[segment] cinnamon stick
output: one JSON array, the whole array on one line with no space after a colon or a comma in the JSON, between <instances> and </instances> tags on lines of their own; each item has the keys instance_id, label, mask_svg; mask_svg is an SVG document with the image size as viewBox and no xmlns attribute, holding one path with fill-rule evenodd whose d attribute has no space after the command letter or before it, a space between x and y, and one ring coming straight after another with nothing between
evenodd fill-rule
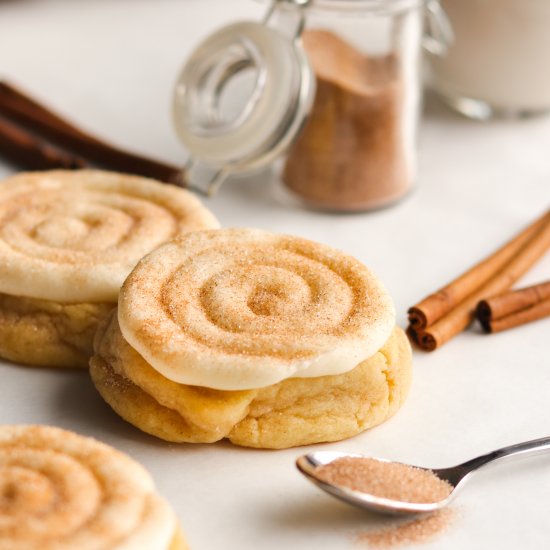
<instances>
[{"instance_id":1,"label":"cinnamon stick","mask_svg":"<svg viewBox=\"0 0 550 550\"><path fill-rule=\"evenodd\" d=\"M12 85L4 81L0 81L0 111L4 112L23 123L31 117L33 121L40 120L46 125L55 126L62 128L71 133L79 135L83 137L91 138L70 123Z\"/></svg>"},{"instance_id":2,"label":"cinnamon stick","mask_svg":"<svg viewBox=\"0 0 550 550\"><path fill-rule=\"evenodd\" d=\"M454 293L453 282L445 288L452 290L449 295L455 299L447 301L447 311L432 324L426 327L409 326L409 332L414 340L423 350L432 351L446 342L466 328L474 318L477 304L481 300L509 289L550 247L550 209L534 225L535 229L531 234L526 230L487 260L481 263L481 278L476 289L460 301L456 301L464 292L461 283L464 279L459 277L458 292ZM474 287L476 268L474 267L468 273L467 287ZM504 249L509 262L502 264L498 256ZM513 242L515 254L510 253L509 247ZM495 268L492 273L488 270L487 261L489 266ZM521 244L520 248L516 249L518 238ZM529 238L525 237L526 231Z\"/></svg>"},{"instance_id":3,"label":"cinnamon stick","mask_svg":"<svg viewBox=\"0 0 550 550\"><path fill-rule=\"evenodd\" d=\"M506 330L531 322L550 316L550 299L547 299L536 304L526 309L511 314L500 319L489 320L484 328L487 332L492 333L500 332Z\"/></svg>"},{"instance_id":4,"label":"cinnamon stick","mask_svg":"<svg viewBox=\"0 0 550 550\"><path fill-rule=\"evenodd\" d=\"M81 130L24 93L5 82L0 82L0 114L5 118L16 122L23 128L50 142L59 148L85 159L87 163L95 164L100 167L124 172L133 173L180 185L184 185L182 169L162 162L128 152L101 140ZM3 149L4 152L13 152L14 144L11 148Z\"/></svg>"},{"instance_id":5,"label":"cinnamon stick","mask_svg":"<svg viewBox=\"0 0 550 550\"><path fill-rule=\"evenodd\" d=\"M550 281L532 286L503 293L481 301L477 306L476 315L482 326L486 332L497 332L539 319L550 314Z\"/></svg>"},{"instance_id":6,"label":"cinnamon stick","mask_svg":"<svg viewBox=\"0 0 550 550\"><path fill-rule=\"evenodd\" d=\"M508 242L487 258L474 266L466 272L420 302L408 310L409 323L414 330L419 331L424 329L437 321L488 280L520 251L533 236L546 224L550 223L550 210L549 210Z\"/></svg>"},{"instance_id":7,"label":"cinnamon stick","mask_svg":"<svg viewBox=\"0 0 550 550\"><path fill-rule=\"evenodd\" d=\"M15 163L29 169L38 170L42 170L56 168L75 169L84 167L86 164L82 158L63 151L32 135L4 118L0 117L0 150Z\"/></svg>"}]
</instances>

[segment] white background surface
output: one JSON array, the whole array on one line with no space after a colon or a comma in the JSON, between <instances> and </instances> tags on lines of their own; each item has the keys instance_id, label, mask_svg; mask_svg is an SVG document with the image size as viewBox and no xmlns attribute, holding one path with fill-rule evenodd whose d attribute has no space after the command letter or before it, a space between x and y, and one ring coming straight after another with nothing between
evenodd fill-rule
<instances>
[{"instance_id":1,"label":"white background surface","mask_svg":"<svg viewBox=\"0 0 550 550\"><path fill-rule=\"evenodd\" d=\"M98 398L85 372L39 370L0 363L0 423L50 423L94 436L132 455L152 472L161 491L175 508L193 549L349 549L365 547L354 540L355 535L381 520L332 500L302 479L292 463L300 453L317 448L362 452L434 467L452 464L503 445L550 434L550 319L497 335L484 336L475 327L433 354L415 353L415 376L411 395L402 410L386 424L345 442L277 452L248 450L225 444L197 446L164 444L124 423ZM267 176L230 183L208 204L225 226L248 225L306 236L346 250L373 268L388 286L395 300L399 324L404 326L406 308L490 252L546 208L550 202L550 119L482 124L461 119L429 100L421 132L419 186L406 200L387 210L352 216L335 216L290 208L278 202ZM88 129L123 145L176 163L184 157L170 124L169 103L173 80L192 45L214 27L242 16L257 17L262 8L252 1L132 0L16 0L0 2L0 72ZM549 545L550 458L546 456L494 467L477 476L455 502L460 514L450 530L424 547L442 549L544 549ZM550 278L550 258L548 254L522 282L528 283ZM0 176L8 176L14 168L0 162Z\"/></svg>"}]
</instances>

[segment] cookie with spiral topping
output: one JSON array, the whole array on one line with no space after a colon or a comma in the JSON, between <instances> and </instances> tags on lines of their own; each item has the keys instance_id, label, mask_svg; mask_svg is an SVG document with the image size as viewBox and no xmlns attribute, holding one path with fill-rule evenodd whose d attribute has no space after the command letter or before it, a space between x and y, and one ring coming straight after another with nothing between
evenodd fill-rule
<instances>
[{"instance_id":1,"label":"cookie with spiral topping","mask_svg":"<svg viewBox=\"0 0 550 550\"><path fill-rule=\"evenodd\" d=\"M173 511L165 500L158 495L150 475L134 460L99 441L57 428L46 426L8 426L0 426L0 550L72 550L84 548L91 550L182 550L188 549Z\"/></svg>"},{"instance_id":2,"label":"cookie with spiral topping","mask_svg":"<svg viewBox=\"0 0 550 550\"><path fill-rule=\"evenodd\" d=\"M219 227L214 217L196 198L187 191L146 178L102 171L84 170L22 173L0 183L0 357L28 365L86 367L92 351L92 342L98 323L116 304L120 286L140 258L161 244L189 231Z\"/></svg>"},{"instance_id":3,"label":"cookie with spiral topping","mask_svg":"<svg viewBox=\"0 0 550 550\"><path fill-rule=\"evenodd\" d=\"M173 442L212 442L226 438L239 445L263 448L279 448L348 438L383 421L396 412L407 395L411 378L411 350L403 331L396 326L392 301L379 280L358 260L335 249L304 239L252 229L227 229L191 233L164 245L141 260L125 282L120 293L118 310L102 323L95 340L90 373L101 395L121 416L144 431Z\"/></svg>"}]
</instances>

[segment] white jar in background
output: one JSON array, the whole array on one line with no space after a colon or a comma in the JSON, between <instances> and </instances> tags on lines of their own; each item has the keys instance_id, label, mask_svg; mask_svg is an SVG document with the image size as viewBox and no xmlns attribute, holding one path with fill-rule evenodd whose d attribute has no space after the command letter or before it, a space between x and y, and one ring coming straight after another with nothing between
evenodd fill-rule
<instances>
[{"instance_id":1,"label":"white jar in background","mask_svg":"<svg viewBox=\"0 0 550 550\"><path fill-rule=\"evenodd\" d=\"M520 116L531 115L550 110L550 0L442 0L441 4L449 17L455 35L454 41L445 57L431 59L431 83L436 92L451 106L462 113L473 118L485 119L495 115Z\"/></svg>"}]
</instances>

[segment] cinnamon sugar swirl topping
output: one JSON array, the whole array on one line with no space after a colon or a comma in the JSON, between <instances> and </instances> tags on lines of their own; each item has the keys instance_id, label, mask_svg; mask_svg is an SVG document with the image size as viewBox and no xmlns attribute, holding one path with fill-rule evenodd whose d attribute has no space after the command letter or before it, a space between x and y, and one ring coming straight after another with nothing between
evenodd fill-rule
<instances>
[{"instance_id":1,"label":"cinnamon sugar swirl topping","mask_svg":"<svg viewBox=\"0 0 550 550\"><path fill-rule=\"evenodd\" d=\"M188 231L217 227L216 219L191 194L181 189L144 178L100 171L85 170L81 171L56 171L16 175L0 184L0 292L13 295L68 302L115 301L122 282L141 257L162 243Z\"/></svg>"},{"instance_id":2,"label":"cinnamon sugar swirl topping","mask_svg":"<svg viewBox=\"0 0 550 550\"><path fill-rule=\"evenodd\" d=\"M357 260L329 247L299 238L250 229L230 229L214 231L202 231L184 236L161 247L143 259L125 282L119 300L119 321L124 338L159 372L175 382L227 390L248 389L270 385L290 377L311 377L338 374L350 370L380 349L389 336L394 324L393 305L386 291L370 271Z\"/></svg>"},{"instance_id":3,"label":"cinnamon sugar swirl topping","mask_svg":"<svg viewBox=\"0 0 550 550\"><path fill-rule=\"evenodd\" d=\"M14 550L73 550L77 549L102 550L168 550L176 529L176 519L167 504L155 493L152 479L142 467L128 457L95 440L56 428L44 426L1 426L0 431L0 548Z\"/></svg>"}]
</instances>

